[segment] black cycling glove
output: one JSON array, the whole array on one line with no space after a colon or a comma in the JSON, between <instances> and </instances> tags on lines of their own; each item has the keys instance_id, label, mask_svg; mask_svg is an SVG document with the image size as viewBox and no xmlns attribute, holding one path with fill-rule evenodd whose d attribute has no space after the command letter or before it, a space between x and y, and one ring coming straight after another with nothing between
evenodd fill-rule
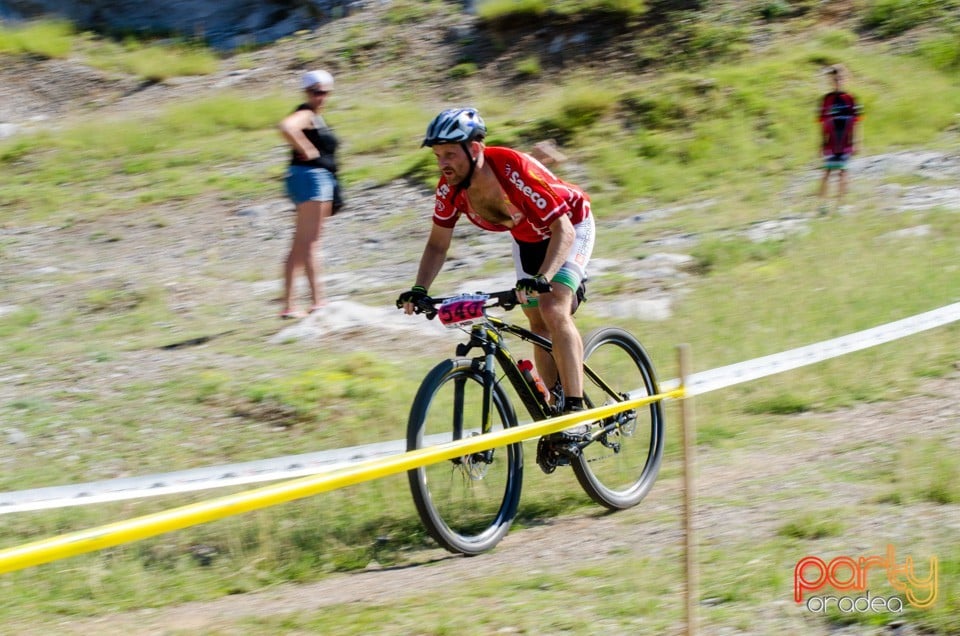
<instances>
[{"instance_id":1,"label":"black cycling glove","mask_svg":"<svg viewBox=\"0 0 960 636\"><path fill-rule=\"evenodd\" d=\"M516 289L528 295L535 293L546 293L552 291L552 285L543 274L538 274L532 278L524 278L517 280Z\"/></svg>"},{"instance_id":2,"label":"black cycling glove","mask_svg":"<svg viewBox=\"0 0 960 636\"><path fill-rule=\"evenodd\" d=\"M405 303L410 303L417 307L419 303L429 298L426 288L420 285L416 285L410 289L400 294L396 302L397 308L402 308Z\"/></svg>"}]
</instances>

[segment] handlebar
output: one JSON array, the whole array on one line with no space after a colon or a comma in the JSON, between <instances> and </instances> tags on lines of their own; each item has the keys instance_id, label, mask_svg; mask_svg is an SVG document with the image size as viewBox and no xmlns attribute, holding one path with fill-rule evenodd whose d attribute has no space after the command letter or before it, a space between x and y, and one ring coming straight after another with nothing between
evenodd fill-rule
<instances>
[{"instance_id":1,"label":"handlebar","mask_svg":"<svg viewBox=\"0 0 960 636\"><path fill-rule=\"evenodd\" d=\"M492 292L474 292L478 295L489 296L485 306L488 308L495 307L500 307L508 311L516 307L520 303L517 298L515 289ZM435 318L437 314L437 307L441 305L445 301L456 296L438 297L430 297L428 296L414 304L414 312L418 314L423 313L427 319L431 320Z\"/></svg>"}]
</instances>

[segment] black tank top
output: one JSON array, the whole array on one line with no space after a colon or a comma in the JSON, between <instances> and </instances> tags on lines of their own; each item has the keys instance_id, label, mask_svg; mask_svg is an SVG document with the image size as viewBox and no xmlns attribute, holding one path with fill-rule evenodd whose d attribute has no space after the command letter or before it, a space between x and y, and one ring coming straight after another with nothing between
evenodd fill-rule
<instances>
[{"instance_id":1,"label":"black tank top","mask_svg":"<svg viewBox=\"0 0 960 636\"><path fill-rule=\"evenodd\" d=\"M337 173L337 166L335 157L338 141L333 133L320 116L314 115L315 128L306 128L302 131L309 141L316 147L320 154L318 158L310 160L301 159L294 150L291 154L291 165L319 167L326 169L333 173ZM311 110L306 104L301 104L294 111Z\"/></svg>"}]
</instances>

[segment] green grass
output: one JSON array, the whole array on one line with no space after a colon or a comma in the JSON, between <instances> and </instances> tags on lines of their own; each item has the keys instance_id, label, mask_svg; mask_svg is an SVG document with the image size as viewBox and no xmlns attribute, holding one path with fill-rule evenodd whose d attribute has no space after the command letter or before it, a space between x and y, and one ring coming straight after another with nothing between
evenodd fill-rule
<instances>
[{"instance_id":1,"label":"green grass","mask_svg":"<svg viewBox=\"0 0 960 636\"><path fill-rule=\"evenodd\" d=\"M77 52L90 66L112 72L133 75L149 81L162 81L176 76L206 75L216 71L219 63L216 54L205 47L191 44L147 43L134 39L129 39L121 43L87 33L77 34L70 22L45 20L10 27L0 26L0 55L27 56L62 59Z\"/></svg>"},{"instance_id":2,"label":"green grass","mask_svg":"<svg viewBox=\"0 0 960 636\"><path fill-rule=\"evenodd\" d=\"M403 25L420 21L438 13L443 13L450 10L447 4L438 0L400 0L391 3L385 15L385 20L388 24Z\"/></svg>"},{"instance_id":3,"label":"green grass","mask_svg":"<svg viewBox=\"0 0 960 636\"><path fill-rule=\"evenodd\" d=\"M149 81L158 82L174 77L211 74L218 69L219 61L216 55L205 47L184 44L172 45L161 45L145 44L132 40L121 44L102 41L87 52L86 59L91 66L107 71L137 76Z\"/></svg>"},{"instance_id":4,"label":"green grass","mask_svg":"<svg viewBox=\"0 0 960 636\"><path fill-rule=\"evenodd\" d=\"M793 122L810 120L811 105L823 88L817 73L824 62L845 56L856 78L852 88L866 107L864 147L874 153L909 145L933 144L954 125L960 105L960 88L951 82L949 73L917 68L909 60L872 51L847 49L828 54L813 44L730 65L707 66L697 74L671 74L640 89L623 81L573 76L566 86L540 88L541 98L520 104L509 103L488 94L476 100L486 114L492 143L513 143L550 137L579 152L591 175L587 181L600 216L608 209L628 209L640 199L651 196L668 202L705 193L743 199L748 192L756 201L730 201L745 211L759 207L752 203L775 203L775 191L746 187L760 174L772 182L813 163L816 152L812 127L796 127ZM0 161L14 176L37 175L0 186L0 219L6 210L19 209L18 219L42 218L68 208L74 218L122 210L128 192L135 190L140 202L157 204L186 199L208 190L236 200L277 190L277 182L244 174L240 164L279 140L274 127L289 105L279 96L250 97L227 93L215 99L180 105L144 122L142 117L108 124L83 124L55 137L42 134L0 142ZM434 179L431 159L417 148L425 114L437 106L363 92L344 96L329 116L354 158L346 179L384 182L401 175L422 175L426 183ZM233 177L193 169L213 163L239 165ZM73 183L71 192L43 187L43 183ZM101 186L109 177L119 196L107 197ZM78 160L68 171L60 158L65 151ZM932 92L939 96L931 102L924 97ZM731 162L742 169L730 172ZM130 159L108 161L111 156Z\"/></svg>"},{"instance_id":5,"label":"green grass","mask_svg":"<svg viewBox=\"0 0 960 636\"><path fill-rule=\"evenodd\" d=\"M239 167L256 159L267 148L278 145L281 140L275 128L288 106L276 96L262 96L251 100L224 92L217 99L170 107L158 115L107 122L82 121L65 133L56 136L40 133L11 140L0 153L0 159L8 173L18 178L0 185L0 218L9 219L16 209L20 220L55 218L61 221L87 219L128 209L131 196L142 203L155 204L188 199L204 192L218 192L228 198L238 199L279 189L277 183L261 178L253 179ZM197 169L209 165L220 166L215 172ZM68 167L62 160L64 154L74 158ZM71 188L51 188L46 186L70 183Z\"/></svg>"},{"instance_id":6,"label":"green grass","mask_svg":"<svg viewBox=\"0 0 960 636\"><path fill-rule=\"evenodd\" d=\"M75 39L73 25L63 21L37 21L14 27L0 26L0 55L34 55L43 58L50 58L59 59L67 57L73 48Z\"/></svg>"},{"instance_id":7,"label":"green grass","mask_svg":"<svg viewBox=\"0 0 960 636\"><path fill-rule=\"evenodd\" d=\"M944 33L930 36L922 40L918 46L918 54L935 68L944 71L956 71L960 64L960 39L958 35L960 31L960 26L955 26Z\"/></svg>"},{"instance_id":8,"label":"green grass","mask_svg":"<svg viewBox=\"0 0 960 636\"><path fill-rule=\"evenodd\" d=\"M954 0L871 0L866 5L862 21L865 27L876 32L882 37L888 37L895 36L940 18L946 17L959 6Z\"/></svg>"},{"instance_id":9,"label":"green grass","mask_svg":"<svg viewBox=\"0 0 960 636\"><path fill-rule=\"evenodd\" d=\"M891 483L890 491L882 496L880 500L900 505L912 502L926 502L945 506L954 505L960 502L960 470L953 459L953 452L947 440L939 440L918 438L898 450L889 479Z\"/></svg>"},{"instance_id":10,"label":"green grass","mask_svg":"<svg viewBox=\"0 0 960 636\"><path fill-rule=\"evenodd\" d=\"M519 20L528 20L542 18L549 15L566 16L596 13L601 14L609 14L625 18L633 18L641 16L646 12L648 3L643 0L592 0L575 2L570 0L549 2L545 0L480 0L477 4L477 15L484 20L506 24Z\"/></svg>"},{"instance_id":11,"label":"green grass","mask_svg":"<svg viewBox=\"0 0 960 636\"><path fill-rule=\"evenodd\" d=\"M826 513L822 510L815 513L808 513L800 516L786 523L778 530L778 534L785 537L803 540L813 540L842 535L843 527L842 523L834 517L839 512Z\"/></svg>"}]
</instances>

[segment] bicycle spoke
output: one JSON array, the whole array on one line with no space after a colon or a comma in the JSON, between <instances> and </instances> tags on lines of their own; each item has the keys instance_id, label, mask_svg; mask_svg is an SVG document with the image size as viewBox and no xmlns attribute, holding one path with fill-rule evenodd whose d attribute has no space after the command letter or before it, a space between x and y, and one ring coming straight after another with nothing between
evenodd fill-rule
<instances>
[{"instance_id":1,"label":"bicycle spoke","mask_svg":"<svg viewBox=\"0 0 960 636\"><path fill-rule=\"evenodd\" d=\"M662 411L660 403L614 415L599 425L609 430L583 449L582 456L573 461L573 468L581 484L594 500L610 508L618 509L637 505L651 487L658 473L662 450ZM628 333L618 329L604 329L590 337L585 345L585 359L590 371L586 373L584 397L590 407L606 406L623 400L629 394L633 399L656 392L656 381L648 359L640 344Z\"/></svg>"},{"instance_id":2,"label":"bicycle spoke","mask_svg":"<svg viewBox=\"0 0 960 636\"><path fill-rule=\"evenodd\" d=\"M426 466L409 473L411 488L420 515L429 532L441 545L454 552L475 554L492 548L507 532L517 507L522 476L521 448L519 443L487 450ZM469 360L454 360L441 364L424 382L413 406L408 435L408 448L422 448L424 438L439 443L455 440L482 430L485 410L483 406L485 392L482 375L472 369ZM495 387L490 395L488 428L495 432L516 424L502 389Z\"/></svg>"}]
</instances>

